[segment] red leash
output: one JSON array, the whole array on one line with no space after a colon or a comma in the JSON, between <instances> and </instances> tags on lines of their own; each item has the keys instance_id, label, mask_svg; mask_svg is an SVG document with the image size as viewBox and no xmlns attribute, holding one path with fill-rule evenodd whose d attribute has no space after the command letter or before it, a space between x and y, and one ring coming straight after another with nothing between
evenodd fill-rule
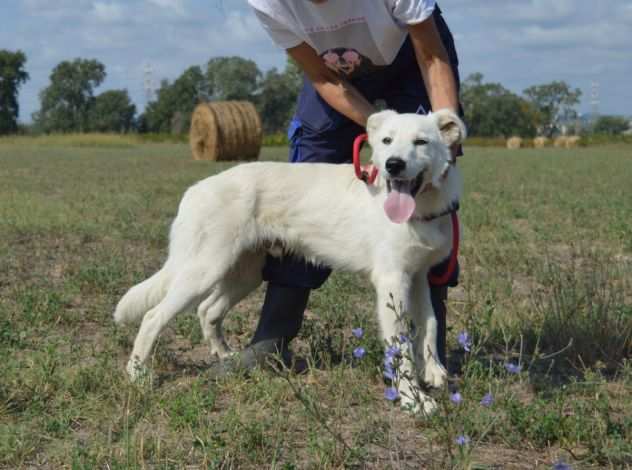
<instances>
[{"instance_id":1,"label":"red leash","mask_svg":"<svg viewBox=\"0 0 632 470\"><path fill-rule=\"evenodd\" d=\"M364 166L361 165L360 156L360 151L364 142L368 140L368 134L361 134L356 137L353 146L353 164L357 178L370 185L374 183L378 173L378 169L372 165Z\"/></svg>"},{"instance_id":2,"label":"red leash","mask_svg":"<svg viewBox=\"0 0 632 470\"><path fill-rule=\"evenodd\" d=\"M444 273L440 275L436 275L429 273L428 278L431 285L438 286L446 285L451 278L456 268L459 248L460 229L458 217L456 211L451 213L452 233L452 248L447 268ZM353 146L353 161L356 177L361 180L370 185L374 184L376 178L378 174L378 168L372 165L365 166L361 165L360 156L360 151L364 142L368 140L368 134L361 134L356 137Z\"/></svg>"}]
</instances>

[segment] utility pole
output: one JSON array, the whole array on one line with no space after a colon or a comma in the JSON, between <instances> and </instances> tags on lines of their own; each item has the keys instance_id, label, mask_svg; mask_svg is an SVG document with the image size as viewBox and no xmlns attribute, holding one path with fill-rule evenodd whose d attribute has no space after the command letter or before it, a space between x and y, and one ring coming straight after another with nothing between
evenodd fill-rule
<instances>
[{"instance_id":1,"label":"utility pole","mask_svg":"<svg viewBox=\"0 0 632 470\"><path fill-rule=\"evenodd\" d=\"M590 100L591 105L592 119L596 120L598 118L600 110L600 89L599 82L593 81L591 85L591 102Z\"/></svg>"},{"instance_id":2,"label":"utility pole","mask_svg":"<svg viewBox=\"0 0 632 470\"><path fill-rule=\"evenodd\" d=\"M144 77L143 84L145 95L145 107L154 99L154 89L153 72L153 68L152 63L146 62L144 66Z\"/></svg>"}]
</instances>

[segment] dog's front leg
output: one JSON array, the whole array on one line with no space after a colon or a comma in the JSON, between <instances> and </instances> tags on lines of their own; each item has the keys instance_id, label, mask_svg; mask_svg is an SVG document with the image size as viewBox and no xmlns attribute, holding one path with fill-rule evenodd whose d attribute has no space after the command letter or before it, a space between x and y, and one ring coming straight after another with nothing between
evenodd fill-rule
<instances>
[{"instance_id":1,"label":"dog's front leg","mask_svg":"<svg viewBox=\"0 0 632 470\"><path fill-rule=\"evenodd\" d=\"M414 326L413 342L415 351L415 359L424 382L433 387L441 387L447 379L447 371L439 361L437 349L437 342L438 326L431 299L429 286L426 271L415 275L411 295L413 306L411 313Z\"/></svg>"},{"instance_id":2,"label":"dog's front leg","mask_svg":"<svg viewBox=\"0 0 632 470\"><path fill-rule=\"evenodd\" d=\"M410 350L408 341L400 341L401 335L410 335L409 327L410 321L409 313L411 308L411 278L404 273L374 274L373 280L377 293L377 311L381 334L387 346L395 344L401 348L401 363L398 372L398 389L403 407L409 407L416 411L422 411L428 414L433 412L436 408L436 404L433 399L424 394L419 387L418 374L414 371L412 360L415 351Z\"/></svg>"}]
</instances>

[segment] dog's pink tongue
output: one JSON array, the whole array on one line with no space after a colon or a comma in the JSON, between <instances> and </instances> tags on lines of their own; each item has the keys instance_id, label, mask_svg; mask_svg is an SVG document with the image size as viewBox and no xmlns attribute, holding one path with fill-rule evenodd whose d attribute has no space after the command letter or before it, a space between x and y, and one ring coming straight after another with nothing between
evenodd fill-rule
<instances>
[{"instance_id":1,"label":"dog's pink tongue","mask_svg":"<svg viewBox=\"0 0 632 470\"><path fill-rule=\"evenodd\" d=\"M393 222L399 224L407 222L413 215L416 206L414 198L410 195L409 188L409 184L403 184L397 188L394 187L388 195L384 205L384 209L389 219Z\"/></svg>"}]
</instances>

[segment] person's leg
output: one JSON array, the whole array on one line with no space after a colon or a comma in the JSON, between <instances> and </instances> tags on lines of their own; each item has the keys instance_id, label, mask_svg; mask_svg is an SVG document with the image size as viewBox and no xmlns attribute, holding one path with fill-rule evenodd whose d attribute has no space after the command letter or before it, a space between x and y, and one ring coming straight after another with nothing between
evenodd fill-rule
<instances>
[{"instance_id":1,"label":"person's leg","mask_svg":"<svg viewBox=\"0 0 632 470\"><path fill-rule=\"evenodd\" d=\"M322 286L332 271L325 267L316 266L301 259L292 256L281 258L268 256L263 272L263 279L268 283L259 321L250 344L255 344L265 340L275 340L280 350L285 350L290 341L296 337L302 325L305 310L311 290Z\"/></svg>"},{"instance_id":2,"label":"person's leg","mask_svg":"<svg viewBox=\"0 0 632 470\"><path fill-rule=\"evenodd\" d=\"M448 293L448 287L455 287L458 285L459 273L458 263L455 269L447 283L444 285L436 285L430 284L431 301L437 322L437 352L440 361L447 369L447 309L446 304ZM443 274L447 268L448 263L447 260L432 268L431 273L438 276Z\"/></svg>"}]
</instances>

